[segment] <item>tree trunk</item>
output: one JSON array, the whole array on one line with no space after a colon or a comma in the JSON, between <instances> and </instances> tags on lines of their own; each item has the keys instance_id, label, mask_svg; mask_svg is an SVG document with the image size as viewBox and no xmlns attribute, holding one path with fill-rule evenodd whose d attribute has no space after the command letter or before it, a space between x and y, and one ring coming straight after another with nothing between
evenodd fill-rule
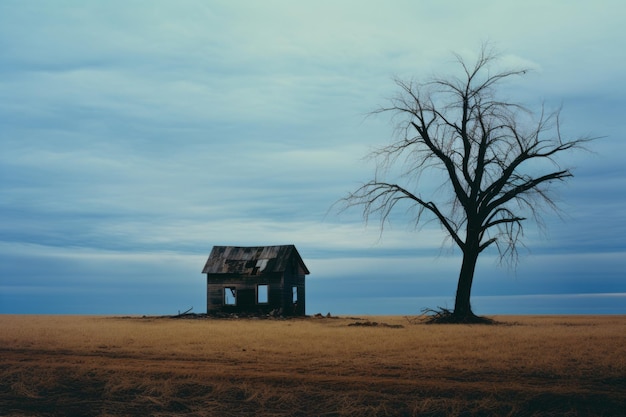
<instances>
[{"instance_id":1,"label":"tree trunk","mask_svg":"<svg viewBox=\"0 0 626 417\"><path fill-rule=\"evenodd\" d=\"M471 245L463 252L463 259L458 282L455 302L455 306L453 315L462 321L466 318L475 317L471 309L470 298L475 269L479 253L478 245Z\"/></svg>"}]
</instances>

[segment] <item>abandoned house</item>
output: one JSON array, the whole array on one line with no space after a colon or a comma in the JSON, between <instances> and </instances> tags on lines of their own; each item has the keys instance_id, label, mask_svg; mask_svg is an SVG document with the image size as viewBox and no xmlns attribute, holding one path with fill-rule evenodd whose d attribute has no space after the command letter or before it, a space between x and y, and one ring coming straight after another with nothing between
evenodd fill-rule
<instances>
[{"instance_id":1,"label":"abandoned house","mask_svg":"<svg viewBox=\"0 0 626 417\"><path fill-rule=\"evenodd\" d=\"M293 315L300 316L305 315L305 275L310 273L294 245L285 245L281 246L238 247L228 246L214 246L203 269L202 273L207 275L207 313L233 313L268 314Z\"/></svg>"}]
</instances>

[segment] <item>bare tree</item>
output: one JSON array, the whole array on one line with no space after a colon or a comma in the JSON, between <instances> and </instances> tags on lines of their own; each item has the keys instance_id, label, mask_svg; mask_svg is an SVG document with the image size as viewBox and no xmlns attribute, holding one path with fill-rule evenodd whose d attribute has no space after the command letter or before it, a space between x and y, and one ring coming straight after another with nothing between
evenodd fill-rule
<instances>
[{"instance_id":1,"label":"bare tree","mask_svg":"<svg viewBox=\"0 0 626 417\"><path fill-rule=\"evenodd\" d=\"M552 184L572 177L571 169L560 167L555 157L563 152L584 146L591 138L566 139L561 136L559 117L560 110L534 114L519 104L497 98L495 89L501 82L512 77L524 75L528 70L492 70L498 56L483 46L474 66L469 66L460 56L456 56L462 76L431 79L424 83L396 80L401 93L390 101L390 106L379 109L373 113L391 113L398 122L395 142L370 153L377 162L376 177L342 199L345 208L361 206L366 223L372 215L381 219L381 232L395 208L405 202L415 209L415 225L435 219L463 253L453 313L445 310L436 316L442 321L459 322L483 321L472 312L470 298L478 256L489 247L496 247L501 259L516 261L518 245L523 234L523 222L529 217L541 224L541 212L545 209L557 209L549 190ZM434 195L424 196L419 181L423 174L435 170L444 172L445 181ZM391 175L400 168L400 175Z\"/></svg>"}]
</instances>

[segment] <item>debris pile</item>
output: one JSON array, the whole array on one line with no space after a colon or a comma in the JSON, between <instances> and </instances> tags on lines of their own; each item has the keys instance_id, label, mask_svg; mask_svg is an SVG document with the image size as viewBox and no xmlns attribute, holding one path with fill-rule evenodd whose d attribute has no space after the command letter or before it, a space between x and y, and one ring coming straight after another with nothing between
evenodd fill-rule
<instances>
[{"instance_id":1,"label":"debris pile","mask_svg":"<svg viewBox=\"0 0 626 417\"><path fill-rule=\"evenodd\" d=\"M352 326L373 327L378 327L397 328L404 328L404 326L399 324L395 324L381 323L373 321L359 321L352 323L348 324L348 326Z\"/></svg>"}]
</instances>

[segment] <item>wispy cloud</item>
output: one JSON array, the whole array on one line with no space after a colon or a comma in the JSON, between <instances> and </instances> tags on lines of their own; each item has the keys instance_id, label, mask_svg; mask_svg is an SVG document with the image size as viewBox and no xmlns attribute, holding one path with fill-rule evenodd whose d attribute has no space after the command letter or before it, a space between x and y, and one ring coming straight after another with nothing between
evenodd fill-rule
<instances>
[{"instance_id":1,"label":"wispy cloud","mask_svg":"<svg viewBox=\"0 0 626 417\"><path fill-rule=\"evenodd\" d=\"M434 223L416 232L407 221L411 213L397 212L381 237L376 221L365 228L358 211L328 212L331 205L373 174L374 162L361 159L374 147L386 144L394 128L386 117L365 117L395 93L392 77L420 78L454 71L452 51L470 57L486 39L503 51L502 65L529 67L535 71L506 86L506 94L533 108L563 106L563 134L607 136L591 146L595 154L575 154L560 163L577 167L575 178L558 192L567 214L565 222L548 214L548 236L528 226L526 238L532 254L524 259L517 274L529 283L523 287L495 286L502 293L538 292L546 286L556 293L576 288L587 291L593 284L607 292L624 292L622 264L625 178L621 118L626 106L621 79L626 67L626 55L621 43L623 4L612 0L591 4L534 1L517 4L487 1L451 5L400 0L388 3L272 1L268 2L192 1L178 2L152 1L149 5L123 1L34 3L4 2L0 3L0 202L0 254L4 263L0 283L4 294L20 292L20 304L35 305L26 294L48 286L40 274L66 288L115 292L118 282L107 287L107 276L139 285L158 275L169 292L180 281L202 294L202 280L196 271L213 244L296 244L312 267L312 293L335 301L343 298L324 286L337 281L346 290L366 275L368 297L377 292L376 276L403 276L414 293L453 292L458 258L454 251L439 250L443 232ZM492 284L500 272L485 258L483 281ZM64 299L60 293L58 301L40 311L60 311ZM560 279L564 272L578 274L574 284ZM536 280L541 267L556 279ZM88 276L83 288L68 276ZM422 278L425 273L442 281L442 286ZM0 311L12 311L4 297ZM427 179L420 186L434 187Z\"/></svg>"}]
</instances>

